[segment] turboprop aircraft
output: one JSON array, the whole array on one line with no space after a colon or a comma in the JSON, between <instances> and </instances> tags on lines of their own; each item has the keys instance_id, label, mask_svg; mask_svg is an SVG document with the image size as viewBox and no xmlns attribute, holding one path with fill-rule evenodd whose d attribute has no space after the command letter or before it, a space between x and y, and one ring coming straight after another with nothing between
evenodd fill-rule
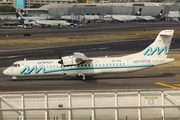
<instances>
[{"instance_id":1,"label":"turboprop aircraft","mask_svg":"<svg viewBox=\"0 0 180 120\"><path fill-rule=\"evenodd\" d=\"M158 35L153 43L151 44L146 48L140 52L120 57L110 57L104 56L106 57L89 58L82 53L76 51L73 55L62 57L59 59L36 60L27 60L17 61L15 62L9 67L3 71L3 74L7 75L12 77L12 80L17 80L18 77L35 76L43 76L47 75L48 76L52 75L57 76L64 76L77 77L85 81L88 76L93 76L101 74L116 73L123 73L135 71L167 63L174 61L174 58L167 58L171 42L173 36L174 30L162 30Z\"/></svg>"}]
</instances>

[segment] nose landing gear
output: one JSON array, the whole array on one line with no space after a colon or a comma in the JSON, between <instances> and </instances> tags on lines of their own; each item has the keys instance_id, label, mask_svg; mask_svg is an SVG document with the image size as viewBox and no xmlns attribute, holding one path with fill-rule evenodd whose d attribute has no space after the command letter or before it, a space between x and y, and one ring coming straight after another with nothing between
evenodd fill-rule
<instances>
[{"instance_id":1,"label":"nose landing gear","mask_svg":"<svg viewBox=\"0 0 180 120\"><path fill-rule=\"evenodd\" d=\"M16 81L17 79L17 77L13 76L12 79L12 81Z\"/></svg>"}]
</instances>

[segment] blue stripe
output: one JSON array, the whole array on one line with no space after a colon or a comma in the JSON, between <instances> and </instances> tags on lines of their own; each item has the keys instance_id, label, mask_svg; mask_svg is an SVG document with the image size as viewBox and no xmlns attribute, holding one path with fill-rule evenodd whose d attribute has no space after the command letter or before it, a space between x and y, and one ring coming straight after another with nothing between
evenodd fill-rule
<instances>
[{"instance_id":1,"label":"blue stripe","mask_svg":"<svg viewBox=\"0 0 180 120\"><path fill-rule=\"evenodd\" d=\"M111 69L126 68L132 68L147 67L152 67L155 65L151 64L141 64L143 65L139 65L127 66L101 66L87 67L82 67L70 68L64 67L62 70L62 68L50 70L45 70L44 73L49 73L63 71L79 70L83 70L96 69Z\"/></svg>"}]
</instances>

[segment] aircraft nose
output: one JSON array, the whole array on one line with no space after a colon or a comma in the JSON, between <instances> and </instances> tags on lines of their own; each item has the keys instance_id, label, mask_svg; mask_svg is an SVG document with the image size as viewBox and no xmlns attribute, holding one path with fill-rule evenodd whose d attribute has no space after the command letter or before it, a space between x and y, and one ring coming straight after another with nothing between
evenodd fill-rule
<instances>
[{"instance_id":1,"label":"aircraft nose","mask_svg":"<svg viewBox=\"0 0 180 120\"><path fill-rule=\"evenodd\" d=\"M6 68L3 72L4 75L7 75L8 73L7 69Z\"/></svg>"}]
</instances>

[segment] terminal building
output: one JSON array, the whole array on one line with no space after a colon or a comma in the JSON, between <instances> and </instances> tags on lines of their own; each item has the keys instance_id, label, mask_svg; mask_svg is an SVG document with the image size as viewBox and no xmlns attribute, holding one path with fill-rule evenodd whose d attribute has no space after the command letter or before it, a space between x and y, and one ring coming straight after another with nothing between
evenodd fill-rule
<instances>
[{"instance_id":1,"label":"terminal building","mask_svg":"<svg viewBox=\"0 0 180 120\"><path fill-rule=\"evenodd\" d=\"M79 0L2 0L1 2L0 0L0 5L11 5L15 7L28 8L29 8L33 5L35 4L46 5L54 3L57 4L62 3L60 4L65 3L76 3L77 5L78 1ZM142 6L144 5L140 2L146 2L155 4L164 3L164 4L169 3L175 3L179 1L177 0L81 0L81 3L91 4L98 3L104 4L105 3L122 3L120 4L127 6L125 5L129 5L129 3L131 3L133 4L135 2L137 3L133 5L142 5Z\"/></svg>"},{"instance_id":2,"label":"terminal building","mask_svg":"<svg viewBox=\"0 0 180 120\"><path fill-rule=\"evenodd\" d=\"M116 14L130 15L134 15L141 6L142 10L141 16L142 15L151 15L156 16L159 11L163 9L164 13L164 16L168 16L169 11L177 11L172 13L175 14L180 13L180 1L176 0L165 0L160 2L160 0L153 0L154 2L150 2L151 0L140 0L85 0L83 1L87 3L78 3L78 0L4 0L0 2L2 3L0 4L6 4L11 5L18 9L23 9L29 14L37 16L43 14L51 16L52 19L61 19L61 16L66 15L76 16L81 15L87 15ZM35 4L39 4L43 6L39 8L30 8L30 7ZM147 1L145 2L142 1Z\"/></svg>"}]
</instances>

